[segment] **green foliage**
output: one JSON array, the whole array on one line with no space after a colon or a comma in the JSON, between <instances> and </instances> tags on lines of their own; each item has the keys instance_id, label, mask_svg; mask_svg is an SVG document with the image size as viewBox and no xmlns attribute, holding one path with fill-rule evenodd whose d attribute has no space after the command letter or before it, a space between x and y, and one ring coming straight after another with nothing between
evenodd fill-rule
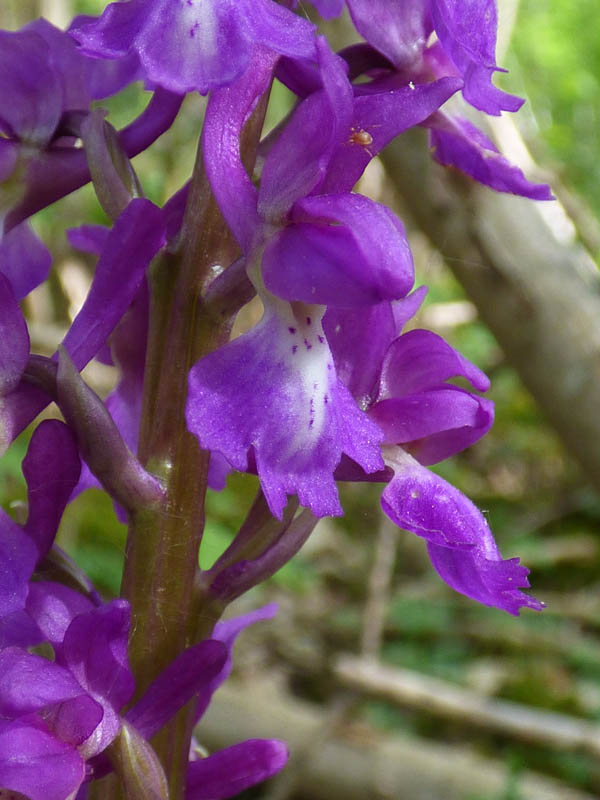
<instances>
[{"instance_id":1,"label":"green foliage","mask_svg":"<svg viewBox=\"0 0 600 800\"><path fill-rule=\"evenodd\" d=\"M69 553L87 574L99 591L108 598L119 595L125 549L126 527L116 519L112 502L106 493L93 489L83 493L68 506L62 520L57 543Z\"/></svg>"}]
</instances>

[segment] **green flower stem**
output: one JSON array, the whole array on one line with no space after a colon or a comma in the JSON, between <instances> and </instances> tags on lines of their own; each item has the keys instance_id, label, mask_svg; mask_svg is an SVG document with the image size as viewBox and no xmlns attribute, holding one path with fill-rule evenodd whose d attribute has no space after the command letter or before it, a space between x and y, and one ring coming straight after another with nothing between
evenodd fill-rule
<instances>
[{"instance_id":1,"label":"green flower stem","mask_svg":"<svg viewBox=\"0 0 600 800\"><path fill-rule=\"evenodd\" d=\"M133 515L128 538L122 593L132 604L132 630L130 642L130 656L138 697L164 668L193 642L195 623L193 611L193 589L198 566L198 553L204 527L204 506L209 454L201 451L195 438L186 430L185 415L188 371L198 359L220 345L228 332L212 323L203 313L201 291L204 279L214 264L231 257L226 251L232 248L228 232L202 175L190 195L190 206L197 215L197 232L178 253L165 255L151 269L151 318L139 456L145 467L163 481L168 493L165 510L145 509ZM171 800L182 798L188 757L191 709L184 710L171 721L154 743L168 777Z\"/></svg>"},{"instance_id":2,"label":"green flower stem","mask_svg":"<svg viewBox=\"0 0 600 800\"><path fill-rule=\"evenodd\" d=\"M147 470L161 479L166 489L166 504L161 508L146 508L131 514L121 594L131 602L132 620L129 650L130 662L136 681L136 700L159 673L186 648L210 634L218 616L216 609L199 609L194 590L198 572L198 554L204 528L209 453L201 451L196 440L186 429L185 414L188 371L198 360L228 340L230 320L210 314L202 297L218 270L234 261L238 252L213 197L203 167L202 150L200 145L181 233L175 249L163 252L154 262L149 273L151 304L143 403L138 457ZM187 705L152 741L167 776L170 800L183 800L195 702ZM248 169L254 162L267 103L264 99L247 125L244 138L244 159Z\"/></svg>"}]
</instances>

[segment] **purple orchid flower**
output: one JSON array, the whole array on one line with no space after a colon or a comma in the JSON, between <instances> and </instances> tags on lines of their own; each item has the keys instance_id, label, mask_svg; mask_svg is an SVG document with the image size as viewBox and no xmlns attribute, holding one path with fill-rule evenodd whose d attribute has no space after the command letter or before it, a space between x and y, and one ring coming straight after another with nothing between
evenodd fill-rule
<instances>
[{"instance_id":1,"label":"purple orchid flower","mask_svg":"<svg viewBox=\"0 0 600 800\"><path fill-rule=\"evenodd\" d=\"M79 52L71 37L40 18L16 32L0 31L0 91L3 101L0 117L0 128L4 135L0 141L0 150L6 154L0 161L6 160L9 154L13 155L12 169L0 172L0 180L7 181L13 172L20 178L19 171L28 168L37 152L43 151L56 141L64 147L72 141L80 117L86 113L92 100L102 98L115 93L128 83L136 79L137 64L129 60L116 69L113 65L86 57ZM12 206L22 198L8 193ZM8 209L0 207L2 218Z\"/></svg>"},{"instance_id":2,"label":"purple orchid flower","mask_svg":"<svg viewBox=\"0 0 600 800\"><path fill-rule=\"evenodd\" d=\"M426 539L431 561L441 577L455 590L484 604L497 607L516 615L523 606L539 610L542 604L518 590L528 587L527 570L515 559L503 560L484 517L469 500L456 489L426 468L468 447L484 435L493 423L493 407L491 401L446 381L456 377L465 378L477 391L487 391L490 382L482 372L435 334L424 330L414 330L398 335L400 329L417 310L425 295L423 287L393 306L386 302L372 308L369 315L361 317L353 312L331 310L326 314L325 327L340 376L351 389L359 404L384 432L383 454L389 473L376 477L389 482L382 494L382 509L397 525ZM356 472L342 466L337 473L338 479L356 479Z\"/></svg>"},{"instance_id":3,"label":"purple orchid flower","mask_svg":"<svg viewBox=\"0 0 600 800\"><path fill-rule=\"evenodd\" d=\"M383 469L378 446L382 434L357 407L336 374L321 322L327 306L365 308L374 303L405 296L413 283L412 259L402 224L387 208L349 191L370 159L354 151L363 149L352 142L355 102L343 62L330 51L324 39L317 42L323 88L304 99L266 157L258 192L249 180L239 157L239 137L247 114L270 80L275 59L270 53L258 53L250 70L233 88L214 93L208 106L204 134L205 161L215 196L245 254L248 274L264 304L264 318L253 330L197 363L191 370L187 418L202 447L221 453L236 470L247 470L253 457L270 509L280 518L288 494L294 494L318 516L342 513L333 476L343 452L361 464L367 473ZM390 97L386 113L379 99L365 99L357 114L382 119L381 147L396 131L425 118L462 84L452 78L441 87L438 83L427 100L420 97L411 111L401 103L391 110L397 96ZM341 167L344 155L350 168L350 178Z\"/></svg>"},{"instance_id":4,"label":"purple orchid flower","mask_svg":"<svg viewBox=\"0 0 600 800\"><path fill-rule=\"evenodd\" d=\"M350 66L353 78L366 73L372 81L354 85L355 94L362 96L375 95L403 86L415 93L420 92L435 78L439 81L452 76L461 78L463 97L476 108L497 116L502 110L517 111L523 101L501 91L491 84L491 76L496 69L494 56L497 22L495 0L470 0L467 9L452 0L411 0L400 5L384 0L348 0L348 7L358 30L371 45L355 45L342 52ZM440 113L436 110L428 119L422 118L420 123L431 130L431 142L434 156L439 163L459 169L481 183L494 189L540 200L554 199L547 185L530 183L520 170L503 158L489 138L467 120ZM298 80L298 71L288 67L277 74L292 90L303 96L314 83L314 76L304 68L300 70L303 80ZM369 140L380 138L368 124L354 129L367 132ZM439 39L433 44L427 43L434 29ZM375 152L370 142L369 150Z\"/></svg>"},{"instance_id":5,"label":"purple orchid flower","mask_svg":"<svg viewBox=\"0 0 600 800\"><path fill-rule=\"evenodd\" d=\"M122 717L119 710L130 700L134 686L127 659L129 605L121 599L102 605L61 584L45 582L29 583L34 569L51 547L62 512L79 475L79 459L71 431L62 423L52 419L41 424L34 433L23 467L29 490L29 517L23 528L2 513L0 521L0 671L3 677L0 687L0 786L23 793L33 800L67 800L85 783L111 771L104 752L126 723L129 734L135 733L134 753L148 748L147 742L192 696L198 695L200 717L214 692L231 670L231 652L236 637L247 625L274 615L274 605L216 626L213 637L188 649L153 682L141 699ZM187 800L229 797L280 770L287 758L287 748L277 740L252 740L234 746L189 766ZM27 652L26 647L46 641L54 650L54 662Z\"/></svg>"},{"instance_id":6,"label":"purple orchid flower","mask_svg":"<svg viewBox=\"0 0 600 800\"><path fill-rule=\"evenodd\" d=\"M59 124L64 113L88 110L91 100L104 98L117 92L127 84L138 78L136 64L131 60L118 66L86 57L80 52L70 37L43 19L38 19L16 32L0 31L2 46L0 50L2 60L0 74L3 103L0 115L0 126L9 139L16 139L35 147L45 147L54 137L69 136L68 129L61 131Z\"/></svg>"},{"instance_id":7,"label":"purple orchid flower","mask_svg":"<svg viewBox=\"0 0 600 800\"><path fill-rule=\"evenodd\" d=\"M103 752L119 733L122 724L118 711L130 699L134 689L134 681L128 666L126 653L129 624L129 608L125 601L116 599L113 603L75 615L63 632L62 640L51 639L57 660L52 662L16 647L0 650L0 664L6 679L0 691L0 715L20 731L26 743L28 738L35 742L39 739L40 731L68 749L71 764L79 766L72 770L72 783L65 792L62 788L54 796L59 800L64 800L77 790L90 773L86 763ZM63 768L50 757L38 764L39 771L33 780L18 767L28 766L29 746L24 746L17 764L0 749L0 785L25 793L34 800L42 799L60 776L57 771ZM57 605L50 586L46 602L37 604L37 611L47 611L48 604ZM58 626L48 613L45 620L51 620L46 630L50 637L57 633ZM218 649L217 670L225 655Z\"/></svg>"},{"instance_id":8,"label":"purple orchid flower","mask_svg":"<svg viewBox=\"0 0 600 800\"><path fill-rule=\"evenodd\" d=\"M90 178L85 152L74 146L81 122L87 116L91 101L109 96L140 77L138 60L134 55L118 62L109 62L84 56L68 34L39 19L16 32L0 31L0 93L3 99L0 120L0 182L2 186L2 201L0 205L0 229L6 233L32 214L86 183ZM183 99L179 96L159 88L145 112L120 133L120 143L129 157L141 152L170 126Z\"/></svg>"},{"instance_id":9,"label":"purple orchid flower","mask_svg":"<svg viewBox=\"0 0 600 800\"><path fill-rule=\"evenodd\" d=\"M123 57L133 52L138 56L147 81L154 86L161 86L180 95L194 90L204 94L214 89L228 85L240 77L249 65L254 50L258 45L292 57L309 58L314 55L314 26L270 0L217 0L128 0L109 4L100 18L81 22L72 27L71 33L82 45L86 53L110 59Z\"/></svg>"},{"instance_id":10,"label":"purple orchid flower","mask_svg":"<svg viewBox=\"0 0 600 800\"><path fill-rule=\"evenodd\" d=\"M187 649L153 682L139 701L121 717L119 711L131 698L135 685L127 661L129 606L123 599L96 607L84 597L60 584L38 583L32 587L29 611L56 655L53 663L16 646L0 649L0 669L4 677L0 691L0 784L5 788L24 793L33 800L67 800L85 783L105 775L112 769L104 751L125 727L138 752L193 696L198 696L198 718L203 714L215 690L226 679L231 668L232 648L238 634L249 624L271 617L276 609L271 605L242 617L218 624L212 638ZM215 800L232 796L279 771L287 759L287 748L278 740L249 740L189 764L185 800ZM146 774L148 792L154 775Z\"/></svg>"},{"instance_id":11,"label":"purple orchid flower","mask_svg":"<svg viewBox=\"0 0 600 800\"><path fill-rule=\"evenodd\" d=\"M529 587L528 569L519 564L519 558L503 559L483 514L457 489L424 468L401 448L392 448L386 454L386 462L394 472L394 476L383 492L381 501L383 510L397 525L418 535L425 539L432 564L445 582L457 591L485 605L496 607L517 616L522 607L540 610L545 606L519 589Z\"/></svg>"},{"instance_id":12,"label":"purple orchid flower","mask_svg":"<svg viewBox=\"0 0 600 800\"><path fill-rule=\"evenodd\" d=\"M516 111L523 102L499 90L488 81L496 68L494 58L497 20L494 0L471 0L468 11L451 3L434 0L413 0L397 5L385 0L348 0L348 6L357 28L371 45L353 45L340 52L348 62L353 79L361 75L368 75L372 81L353 85L355 94L362 98L373 94L383 99L387 93L405 87L408 104L418 113L417 97L422 96L426 102L433 77L435 85L460 76L464 98L477 108L498 116L501 110ZM537 200L552 200L553 196L547 185L530 183L518 168L508 162L484 133L463 118L438 112L433 114L410 124L421 124L429 129L434 158L441 164L457 168L479 182L497 191L507 192ZM302 98L319 87L316 72L305 65L284 59L277 72L278 78ZM397 133L388 137L386 126L373 120L373 110L366 104L357 115L364 117L354 123L353 128L374 156L382 149L381 140L390 141ZM439 40L428 45L435 18Z\"/></svg>"},{"instance_id":13,"label":"purple orchid flower","mask_svg":"<svg viewBox=\"0 0 600 800\"><path fill-rule=\"evenodd\" d=\"M497 27L497 10L495 0L412 0L399 4L386 0L347 0L347 4L356 28L373 47L386 56L396 69L413 79L421 73L429 57L427 45L431 33L435 30L440 44L439 62L444 61L444 75L461 75L464 81L463 96L473 106L491 115L499 115L502 110L517 111L523 103L521 99L503 92L490 82L494 71L503 71L496 65L495 54Z\"/></svg>"}]
</instances>

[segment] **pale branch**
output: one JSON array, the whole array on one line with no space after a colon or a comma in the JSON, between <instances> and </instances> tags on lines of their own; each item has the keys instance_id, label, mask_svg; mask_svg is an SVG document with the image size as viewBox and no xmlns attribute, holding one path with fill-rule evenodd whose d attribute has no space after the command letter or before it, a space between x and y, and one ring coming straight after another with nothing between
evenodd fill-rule
<instances>
[{"instance_id":1,"label":"pale branch","mask_svg":"<svg viewBox=\"0 0 600 800\"><path fill-rule=\"evenodd\" d=\"M465 724L491 730L512 738L559 749L582 750L596 757L600 756L600 726L589 721L554 712L530 708L515 702L491 698L449 682L413 671L384 665L379 663L346 655L338 658L334 666L334 674L343 686L373 697L381 698L400 706L424 711L432 715L458 720Z\"/></svg>"},{"instance_id":2,"label":"pale branch","mask_svg":"<svg viewBox=\"0 0 600 800\"><path fill-rule=\"evenodd\" d=\"M297 796L317 800L450 800L463 800L467 797L496 797L505 792L510 779L506 766L498 761L476 755L468 748L435 743L419 738L384 734L364 725L353 724L339 728L305 761ZM197 739L212 750L226 746L248 737L278 737L287 741L292 755L305 747L305 743L324 728L326 716L318 707L292 698L273 689L272 684L250 684L236 685L231 681L221 687L197 730ZM571 788L560 782L527 771L515 778L520 800L593 800L592 796Z\"/></svg>"}]
</instances>

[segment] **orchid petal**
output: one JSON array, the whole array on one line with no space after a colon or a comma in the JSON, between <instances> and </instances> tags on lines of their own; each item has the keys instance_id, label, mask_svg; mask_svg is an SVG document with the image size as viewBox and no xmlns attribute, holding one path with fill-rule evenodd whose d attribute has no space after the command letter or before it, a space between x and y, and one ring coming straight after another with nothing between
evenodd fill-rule
<instances>
[{"instance_id":1,"label":"orchid petal","mask_svg":"<svg viewBox=\"0 0 600 800\"><path fill-rule=\"evenodd\" d=\"M227 648L222 642L209 639L187 649L160 674L145 692L143 696L125 715L125 719L132 725L148 740L157 733L170 718L196 694L202 694L221 672L227 659Z\"/></svg>"},{"instance_id":2,"label":"orchid petal","mask_svg":"<svg viewBox=\"0 0 600 800\"><path fill-rule=\"evenodd\" d=\"M314 29L311 24L267 0L187 0L186 4L167 0L129 0L129 2L110 4L98 20L84 21L71 29L71 34L85 47L85 52L107 58L119 57L133 51L137 53L148 82L181 94L196 90L203 94L231 84L247 70L255 45L266 46L279 53L297 57L310 57L314 50Z\"/></svg>"},{"instance_id":3,"label":"orchid petal","mask_svg":"<svg viewBox=\"0 0 600 800\"><path fill-rule=\"evenodd\" d=\"M214 91L211 95L206 111L202 137L205 169L219 207L238 242L246 251L250 248L257 229L261 225L257 210L257 192L241 161L240 140L243 127L257 100L269 86L275 61L274 54L258 48L246 73L231 87Z\"/></svg>"},{"instance_id":4,"label":"orchid petal","mask_svg":"<svg viewBox=\"0 0 600 800\"><path fill-rule=\"evenodd\" d=\"M62 646L57 650L57 661L67 667L85 690L103 707L104 715L91 740L86 743L86 755L90 756L102 751L116 736L121 726L118 710L129 701L134 691L134 679L128 665L127 650L130 616L128 602L114 599L111 603L76 616L67 629Z\"/></svg>"},{"instance_id":5,"label":"orchid petal","mask_svg":"<svg viewBox=\"0 0 600 800\"><path fill-rule=\"evenodd\" d=\"M365 409L369 407L376 397L379 381L380 366L389 344L396 335L396 327L392 307L389 302L382 302L366 308L350 309L329 308L324 316L323 325L334 359L336 370L340 379L353 395L359 407Z\"/></svg>"},{"instance_id":6,"label":"orchid petal","mask_svg":"<svg viewBox=\"0 0 600 800\"><path fill-rule=\"evenodd\" d=\"M276 603L270 603L258 609L217 623L212 634L212 638L223 643L226 647L227 658L224 664L217 676L212 680L208 688L209 696L206 703L207 706L211 695L222 685L229 676L233 663L233 648L238 636L248 627L262 621L270 620L276 615L278 607Z\"/></svg>"},{"instance_id":7,"label":"orchid petal","mask_svg":"<svg viewBox=\"0 0 600 800\"><path fill-rule=\"evenodd\" d=\"M285 743L277 740L248 740L210 755L206 758L191 762L188 767L186 786L186 800L221 800L232 797L279 772L288 760L288 751Z\"/></svg>"},{"instance_id":8,"label":"orchid petal","mask_svg":"<svg viewBox=\"0 0 600 800\"><path fill-rule=\"evenodd\" d=\"M191 370L186 415L189 429L197 436L202 448L221 452L236 470L245 471L248 467L248 453L253 447L261 485L273 514L280 519L289 494L297 494L301 504L311 508L316 517L342 513L332 474L344 451L370 472L381 467L379 450L380 432L356 407L347 389L338 381L318 316L312 312L295 317L289 304L279 303L277 310L267 309L262 320L254 329L198 362Z\"/></svg>"},{"instance_id":9,"label":"orchid petal","mask_svg":"<svg viewBox=\"0 0 600 800\"><path fill-rule=\"evenodd\" d=\"M325 177L329 160L341 141L345 140L351 124L353 103L352 89L348 80L346 64L340 57L332 53L326 41L321 37L318 41L319 62L323 85L323 89L310 96L299 105L269 153L262 171L258 208L261 215L270 221L277 222L288 212L294 202L315 189Z\"/></svg>"},{"instance_id":10,"label":"orchid petal","mask_svg":"<svg viewBox=\"0 0 600 800\"><path fill-rule=\"evenodd\" d=\"M69 33L81 45L84 52L105 58L117 58L125 56L142 27L144 18L141 12L145 4L145 0L131 0L130 2L120 3L115 2L108 5L100 18L85 16L79 17L74 25L70 29Z\"/></svg>"},{"instance_id":11,"label":"orchid petal","mask_svg":"<svg viewBox=\"0 0 600 800\"><path fill-rule=\"evenodd\" d=\"M396 474L384 491L381 502L384 511L397 525L426 539L432 563L443 579L455 590L486 605L497 607L517 616L522 606L538 610L542 608L542 604L518 590L529 586L527 579L528 570L519 564L518 559L503 560L485 519L479 510L455 488L423 467L399 448L388 448L389 463Z\"/></svg>"},{"instance_id":12,"label":"orchid petal","mask_svg":"<svg viewBox=\"0 0 600 800\"><path fill-rule=\"evenodd\" d=\"M448 379L460 376L466 378L478 391L487 391L490 385L487 376L435 333L425 330L413 330L400 336L390 345L382 366L381 378L380 399L403 396L435 387Z\"/></svg>"},{"instance_id":13,"label":"orchid petal","mask_svg":"<svg viewBox=\"0 0 600 800\"><path fill-rule=\"evenodd\" d=\"M128 82L135 79L135 64L127 64L127 73L116 78L114 68L109 70L106 63L84 56L71 37L65 32L54 26L45 19L40 18L27 25L21 30L36 34L43 39L48 47L48 55L47 64L50 64L58 79L63 90L62 105L64 110L83 110L89 107L91 99L103 97L113 94ZM103 82L105 91L97 92ZM96 91L91 91L92 80Z\"/></svg>"},{"instance_id":14,"label":"orchid petal","mask_svg":"<svg viewBox=\"0 0 600 800\"><path fill-rule=\"evenodd\" d=\"M457 117L451 118L441 114L434 114L426 124L431 130L431 145L434 157L441 165L457 168L479 182L498 191L507 192L537 200L554 200L549 187L545 184L534 184L527 180L519 168L511 164L499 152L493 142L467 120Z\"/></svg>"},{"instance_id":15,"label":"orchid petal","mask_svg":"<svg viewBox=\"0 0 600 800\"><path fill-rule=\"evenodd\" d=\"M4 511L0 508L0 619L24 608L28 587L28 582L33 572L37 559L37 551L33 542L22 530Z\"/></svg>"},{"instance_id":16,"label":"orchid petal","mask_svg":"<svg viewBox=\"0 0 600 800\"><path fill-rule=\"evenodd\" d=\"M376 84L370 90L370 84L361 84L355 88L365 94L355 98L353 117L346 135L338 141L338 147L331 157L324 182L319 187L320 193L337 193L351 190L362 174L370 161L389 143L402 132L422 122L435 112L456 92L463 87L463 81L456 77L444 77L430 83L409 85L386 91L378 90ZM358 138L358 134L363 134L363 139ZM366 140L369 144L361 144Z\"/></svg>"},{"instance_id":17,"label":"orchid petal","mask_svg":"<svg viewBox=\"0 0 600 800\"><path fill-rule=\"evenodd\" d=\"M413 291L410 295L397 301L392 304L392 309L396 326L397 333L399 333L409 320L415 316L421 307L424 301L428 291L428 286L422 285Z\"/></svg>"},{"instance_id":18,"label":"orchid petal","mask_svg":"<svg viewBox=\"0 0 600 800\"><path fill-rule=\"evenodd\" d=\"M9 281L17 299L21 300L45 280L48 276L52 261L50 252L42 242L33 232L29 224L25 222L12 229L0 239L0 271Z\"/></svg>"},{"instance_id":19,"label":"orchid petal","mask_svg":"<svg viewBox=\"0 0 600 800\"><path fill-rule=\"evenodd\" d=\"M277 611L277 604L269 604L261 608L243 615L217 623L212 634L212 639L223 643L226 648L226 659L218 673L200 691L195 716L196 722L202 717L209 705L214 693L225 681L231 672L233 661L233 648L238 635L247 627L256 622L271 619Z\"/></svg>"},{"instance_id":20,"label":"orchid petal","mask_svg":"<svg viewBox=\"0 0 600 800\"><path fill-rule=\"evenodd\" d=\"M215 491L222 491L226 485L228 475L232 473L232 468L228 461L220 453L213 451L210 456L208 475L208 484L209 488Z\"/></svg>"},{"instance_id":21,"label":"orchid petal","mask_svg":"<svg viewBox=\"0 0 600 800\"><path fill-rule=\"evenodd\" d=\"M420 68L421 57L431 30L428 12L429 0L405 0L401 3L392 3L387 0L347 0L348 8L357 31L374 47L391 61L398 70Z\"/></svg>"},{"instance_id":22,"label":"orchid petal","mask_svg":"<svg viewBox=\"0 0 600 800\"><path fill-rule=\"evenodd\" d=\"M85 695L84 690L69 670L55 663L16 647L9 647L0 651L0 673L3 677L0 687L0 716L9 717L16 717L46 708L61 702Z\"/></svg>"},{"instance_id":23,"label":"orchid petal","mask_svg":"<svg viewBox=\"0 0 600 800\"><path fill-rule=\"evenodd\" d=\"M0 455L4 454L12 442L50 401L50 397L42 390L22 380L15 389L4 397L0 394Z\"/></svg>"},{"instance_id":24,"label":"orchid petal","mask_svg":"<svg viewBox=\"0 0 600 800\"><path fill-rule=\"evenodd\" d=\"M130 622L129 604L125 600L117 599L107 604L74 617L66 632L60 654L60 662L69 668L82 686L105 705L109 704L114 708L119 709L128 702L134 690L134 680L128 665L127 646Z\"/></svg>"},{"instance_id":25,"label":"orchid petal","mask_svg":"<svg viewBox=\"0 0 600 800\"><path fill-rule=\"evenodd\" d=\"M72 247L83 252L99 256L107 245L108 239L110 235L110 228L100 225L83 225L76 228L71 228L66 231L67 238Z\"/></svg>"},{"instance_id":26,"label":"orchid petal","mask_svg":"<svg viewBox=\"0 0 600 800\"><path fill-rule=\"evenodd\" d=\"M421 286L409 295L392 303L384 302L365 309L328 309L324 317L323 324L334 358L339 378L351 392L360 408L368 409L376 399L379 392L379 379L382 363L387 349L405 324L418 312L427 291L427 287Z\"/></svg>"},{"instance_id":27,"label":"orchid petal","mask_svg":"<svg viewBox=\"0 0 600 800\"><path fill-rule=\"evenodd\" d=\"M82 753L87 751L87 744L91 737L95 737L104 715L102 706L86 693L77 697L67 700L48 709L43 716L45 722L56 736L61 740L78 747Z\"/></svg>"},{"instance_id":28,"label":"orchid petal","mask_svg":"<svg viewBox=\"0 0 600 800\"><path fill-rule=\"evenodd\" d=\"M256 43L274 50L284 56L295 58L315 58L315 37L316 27L306 19L291 13L286 9L269 0L234 0L234 4L243 17L244 24L249 26L253 32L253 38Z\"/></svg>"},{"instance_id":29,"label":"orchid petal","mask_svg":"<svg viewBox=\"0 0 600 800\"><path fill-rule=\"evenodd\" d=\"M161 210L145 199L139 198L132 201L118 219L107 238L106 247L97 264L95 277L85 302L62 343L80 370L98 351L126 311L140 286L150 262L165 242L165 232Z\"/></svg>"},{"instance_id":30,"label":"orchid petal","mask_svg":"<svg viewBox=\"0 0 600 800\"><path fill-rule=\"evenodd\" d=\"M26 610L21 609L3 616L0 611L0 649L13 646L23 648L27 648L35 646L41 643L45 638L42 632ZM29 590L30 594L32 585L30 583Z\"/></svg>"},{"instance_id":31,"label":"orchid petal","mask_svg":"<svg viewBox=\"0 0 600 800\"><path fill-rule=\"evenodd\" d=\"M468 447L485 435L493 423L493 405L490 401L453 386L446 386L401 397L395 397L375 403L369 410L369 416L384 432L386 443L401 444L422 464L429 465L436 463Z\"/></svg>"},{"instance_id":32,"label":"orchid petal","mask_svg":"<svg viewBox=\"0 0 600 800\"><path fill-rule=\"evenodd\" d=\"M48 143L58 124L63 108L63 95L61 83L55 70L49 67L49 48L45 41L35 33L26 31L16 32L0 31L0 93L2 104L0 115L0 130L9 135L34 146L42 147Z\"/></svg>"},{"instance_id":33,"label":"orchid petal","mask_svg":"<svg viewBox=\"0 0 600 800\"><path fill-rule=\"evenodd\" d=\"M464 98L475 107L492 115L500 115L501 110L516 112L523 104L523 100L500 90L491 83L491 78L494 72L500 69L496 66L495 55L497 28L497 17L496 0L431 0L431 13L435 29L444 50L452 60L465 81L463 92Z\"/></svg>"},{"instance_id":34,"label":"orchid petal","mask_svg":"<svg viewBox=\"0 0 600 800\"><path fill-rule=\"evenodd\" d=\"M51 643L55 649L59 649L64 639L67 629L76 616L90 611L94 608L93 603L80 593L64 585L53 582L35 582L30 585L26 603L26 610L42 632L45 639Z\"/></svg>"},{"instance_id":35,"label":"orchid petal","mask_svg":"<svg viewBox=\"0 0 600 800\"><path fill-rule=\"evenodd\" d=\"M414 267L404 228L400 220L386 207L358 194L335 195L307 197L295 204L292 211L292 223L273 237L267 246L263 259L263 275L267 289L285 299L325 305L346 307L370 305L384 300L405 297L414 282Z\"/></svg>"},{"instance_id":36,"label":"orchid petal","mask_svg":"<svg viewBox=\"0 0 600 800\"><path fill-rule=\"evenodd\" d=\"M74 434L65 424L57 420L46 420L36 428L30 442L22 467L28 486L29 513L25 529L38 549L38 561L42 559L50 549L57 531L61 517L79 477L80 471L80 461Z\"/></svg>"},{"instance_id":37,"label":"orchid petal","mask_svg":"<svg viewBox=\"0 0 600 800\"><path fill-rule=\"evenodd\" d=\"M8 721L0 720L0 785L5 789L20 792L32 800L62 800L73 795L85 778L85 761L73 746L54 737L42 724L37 725L25 720Z\"/></svg>"}]
</instances>

